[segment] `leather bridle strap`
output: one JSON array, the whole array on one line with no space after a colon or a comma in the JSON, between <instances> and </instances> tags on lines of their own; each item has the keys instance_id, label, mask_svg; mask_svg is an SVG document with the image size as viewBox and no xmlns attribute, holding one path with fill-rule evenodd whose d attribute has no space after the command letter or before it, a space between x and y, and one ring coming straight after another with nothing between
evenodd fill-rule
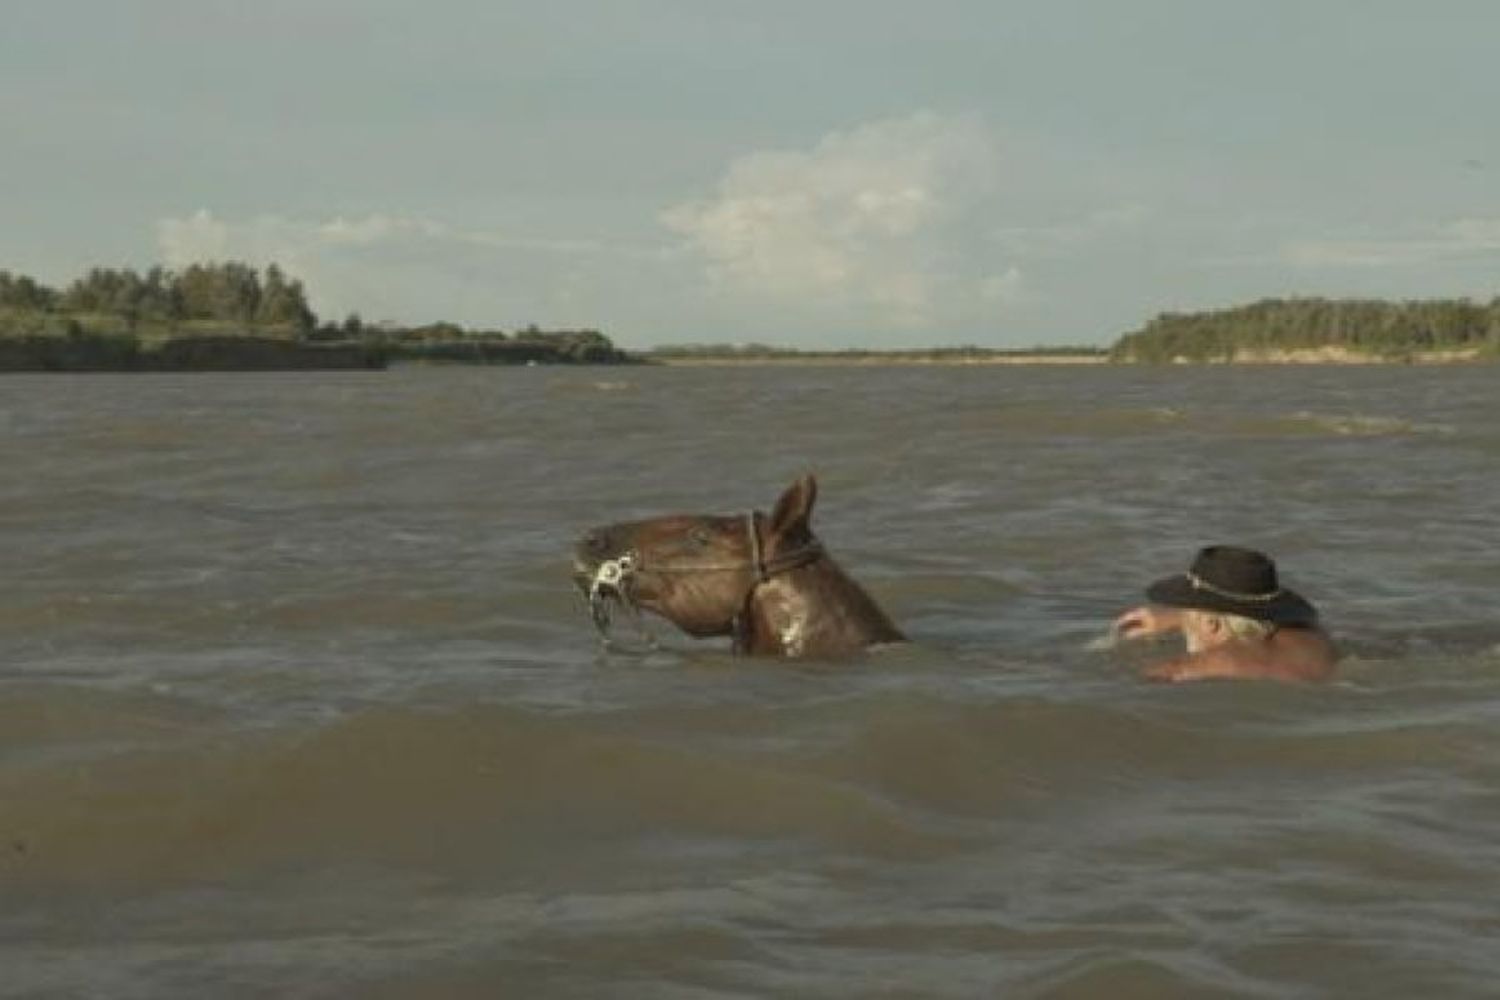
<instances>
[{"instance_id":1,"label":"leather bridle strap","mask_svg":"<svg viewBox=\"0 0 1500 1000\"><path fill-rule=\"evenodd\" d=\"M750 550L750 558L748 562L706 563L664 567L650 565L633 553L627 553L631 560L625 572L638 574L681 575L704 572L737 572L749 569L754 571L757 583L764 583L779 574L813 562L825 553L821 543L815 540L766 560L754 511L745 514L745 527Z\"/></svg>"},{"instance_id":2,"label":"leather bridle strap","mask_svg":"<svg viewBox=\"0 0 1500 1000\"><path fill-rule=\"evenodd\" d=\"M745 516L745 525L751 553L751 560L758 581L763 583L769 578L764 560L761 542L754 511L748 511Z\"/></svg>"},{"instance_id":3,"label":"leather bridle strap","mask_svg":"<svg viewBox=\"0 0 1500 1000\"><path fill-rule=\"evenodd\" d=\"M756 580L748 587L742 600L740 610L731 621L731 635L734 648L739 652L749 652L750 627L752 603L759 587L769 581L774 575L809 564L823 555L821 544L814 540L801 547L782 554L768 562L764 558L755 512L746 513L746 528Z\"/></svg>"}]
</instances>

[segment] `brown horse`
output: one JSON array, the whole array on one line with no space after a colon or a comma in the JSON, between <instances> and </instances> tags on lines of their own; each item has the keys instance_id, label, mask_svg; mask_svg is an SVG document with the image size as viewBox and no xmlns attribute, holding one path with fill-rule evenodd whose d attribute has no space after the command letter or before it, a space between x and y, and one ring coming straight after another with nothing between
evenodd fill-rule
<instances>
[{"instance_id":1,"label":"brown horse","mask_svg":"<svg viewBox=\"0 0 1500 1000\"><path fill-rule=\"evenodd\" d=\"M827 657L849 654L878 643L901 641L905 637L867 593L840 568L813 534L809 522L817 491L816 480L809 474L786 488L769 518L757 511L735 516L676 515L610 525L587 532L574 549L574 578L588 598L596 625L607 635L612 605L621 604L660 615L694 637L731 636L737 651L758 655Z\"/></svg>"}]
</instances>

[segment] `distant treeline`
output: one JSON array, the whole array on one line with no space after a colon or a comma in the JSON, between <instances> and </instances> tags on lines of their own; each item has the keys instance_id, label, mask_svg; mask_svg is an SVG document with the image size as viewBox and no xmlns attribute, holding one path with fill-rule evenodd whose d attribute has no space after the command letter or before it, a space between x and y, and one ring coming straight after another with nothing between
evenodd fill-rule
<instances>
[{"instance_id":1,"label":"distant treeline","mask_svg":"<svg viewBox=\"0 0 1500 1000\"><path fill-rule=\"evenodd\" d=\"M95 268L60 291L51 289L31 278L0 270L0 336L93 333L167 334L198 329L233 328L258 335L296 338L305 336L316 326L316 317L308 305L302 283L287 277L274 263L262 273L242 263L194 264L177 273L157 266L142 275L128 269Z\"/></svg>"},{"instance_id":2,"label":"distant treeline","mask_svg":"<svg viewBox=\"0 0 1500 1000\"><path fill-rule=\"evenodd\" d=\"M129 269L95 268L62 289L53 289L29 277L0 270L0 370L136 370L212 368L382 367L388 360L464 364L599 363L711 360L975 362L1055 358L1133 362L1295 360L1304 355L1401 360L1445 355L1500 358L1500 297L1483 304L1466 299L1403 301L1309 298L1271 299L1223 310L1158 315L1139 330L1123 335L1112 347L1060 346L1002 349L965 346L887 350L802 350L765 344L692 343L657 347L638 358L625 353L597 330L544 331L533 325L509 333L496 329L469 330L447 321L421 325L369 324L353 313L341 322L320 322L310 306L303 284L272 264L261 271L240 262L194 264L178 271L155 267L141 274Z\"/></svg>"},{"instance_id":3,"label":"distant treeline","mask_svg":"<svg viewBox=\"0 0 1500 1000\"><path fill-rule=\"evenodd\" d=\"M631 360L601 333L591 330L544 331L532 325L510 335L500 330L468 331L450 322L407 327L387 323L367 325L354 313L341 323L321 324L309 305L304 286L273 264L260 271L241 262L194 264L178 272L158 267L141 274L128 269L95 269L61 289L52 289L32 278L0 270L0 371L121 370L352 367L381 367L389 360L499 364L552 363L616 363Z\"/></svg>"},{"instance_id":4,"label":"distant treeline","mask_svg":"<svg viewBox=\"0 0 1500 1000\"><path fill-rule=\"evenodd\" d=\"M0 372L199 371L258 371L375 369L386 367L383 354L356 344L317 344L271 337L194 335L149 341L126 335L103 333L71 333L64 336L42 335L0 336Z\"/></svg>"},{"instance_id":5,"label":"distant treeline","mask_svg":"<svg viewBox=\"0 0 1500 1000\"><path fill-rule=\"evenodd\" d=\"M366 326L357 315L352 315L336 328L323 327L314 335L315 339L363 343L379 349L393 360L435 363L496 364L554 363L609 364L629 363L636 360L618 348L601 332L593 330L544 331L532 325L509 334L500 330L468 330L458 324L438 323L414 327Z\"/></svg>"},{"instance_id":6,"label":"distant treeline","mask_svg":"<svg viewBox=\"0 0 1500 1000\"><path fill-rule=\"evenodd\" d=\"M1110 353L1114 360L1147 362L1263 360L1294 352L1337 351L1357 356L1397 360L1444 353L1471 353L1477 356L1500 357L1500 297L1485 305L1465 299L1392 302L1375 300L1298 298L1263 300L1249 305L1216 311L1162 314L1116 342Z\"/></svg>"}]
</instances>

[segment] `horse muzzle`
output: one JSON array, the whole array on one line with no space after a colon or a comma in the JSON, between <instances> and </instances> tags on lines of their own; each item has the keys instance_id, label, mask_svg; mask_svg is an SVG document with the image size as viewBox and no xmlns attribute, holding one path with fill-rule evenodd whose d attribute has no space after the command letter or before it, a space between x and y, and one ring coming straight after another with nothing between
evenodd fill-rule
<instances>
[{"instance_id":1,"label":"horse muzzle","mask_svg":"<svg viewBox=\"0 0 1500 1000\"><path fill-rule=\"evenodd\" d=\"M639 558L631 551L620 551L617 540L608 529L596 529L586 533L577 543L573 552L573 582L587 603L593 624L602 635L608 635L616 609L623 607L634 609L631 581Z\"/></svg>"},{"instance_id":2,"label":"horse muzzle","mask_svg":"<svg viewBox=\"0 0 1500 1000\"><path fill-rule=\"evenodd\" d=\"M607 529L594 529L583 535L573 549L573 578L576 585L588 595L605 588L619 591L637 561L634 553L625 550Z\"/></svg>"}]
</instances>

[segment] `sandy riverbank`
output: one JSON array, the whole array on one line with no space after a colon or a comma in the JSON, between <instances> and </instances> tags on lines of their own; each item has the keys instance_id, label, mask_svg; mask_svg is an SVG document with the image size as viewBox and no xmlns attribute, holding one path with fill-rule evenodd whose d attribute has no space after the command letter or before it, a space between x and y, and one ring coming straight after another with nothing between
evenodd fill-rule
<instances>
[{"instance_id":1,"label":"sandy riverbank","mask_svg":"<svg viewBox=\"0 0 1500 1000\"><path fill-rule=\"evenodd\" d=\"M879 354L851 356L809 354L804 356L764 357L706 357L698 358L676 357L646 357L651 364L686 367L729 366L807 366L822 365L845 366L935 366L958 367L1002 365L1095 365L1111 363L1106 355L1006 355L967 357L927 357Z\"/></svg>"}]
</instances>

